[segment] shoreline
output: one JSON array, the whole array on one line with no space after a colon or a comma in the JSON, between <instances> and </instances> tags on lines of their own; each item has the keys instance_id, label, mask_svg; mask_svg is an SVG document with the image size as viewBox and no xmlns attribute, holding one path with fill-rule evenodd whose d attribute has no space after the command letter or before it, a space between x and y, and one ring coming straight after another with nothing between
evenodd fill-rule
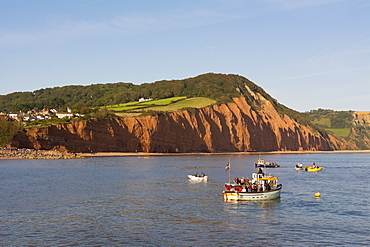
<instances>
[{"instance_id":1,"label":"shoreline","mask_svg":"<svg viewBox=\"0 0 370 247\"><path fill-rule=\"evenodd\" d=\"M76 153L82 157L114 157L135 156L139 157L144 156L188 156L186 155L192 156L196 155L200 156L215 155L252 155L285 154L303 154L326 153L370 153L370 150L337 150L333 151L281 151L259 152L229 152L207 153L157 153L135 152L108 152L86 153Z\"/></svg>"},{"instance_id":2,"label":"shoreline","mask_svg":"<svg viewBox=\"0 0 370 247\"><path fill-rule=\"evenodd\" d=\"M370 150L336 150L334 151L286 151L252 152L229 152L207 153L195 153L197 152L189 153L157 153L135 152L108 152L86 153L73 153L75 154L70 153L68 154L75 156L73 157L51 157L47 155L43 157L35 157L31 158L15 156L5 156L0 154L0 160L9 159L78 159L82 158L105 157L139 157L162 156L202 156L225 155L260 155L283 154L304 154L327 153L370 153ZM48 152L48 150L37 150L40 152Z\"/></svg>"}]
</instances>

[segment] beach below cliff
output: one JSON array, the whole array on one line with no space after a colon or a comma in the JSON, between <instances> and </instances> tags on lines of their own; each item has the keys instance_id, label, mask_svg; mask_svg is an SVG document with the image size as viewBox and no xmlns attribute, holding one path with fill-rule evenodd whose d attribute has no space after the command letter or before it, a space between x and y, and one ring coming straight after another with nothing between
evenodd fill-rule
<instances>
[{"instance_id":1,"label":"beach below cliff","mask_svg":"<svg viewBox=\"0 0 370 247\"><path fill-rule=\"evenodd\" d=\"M13 148L0 148L0 159L74 159L79 158L102 157L114 157L135 156L139 157L162 156L182 156L189 155L200 156L223 155L256 155L279 154L301 154L324 153L370 153L370 150L347 150L325 151L281 151L259 152L228 152L206 153L197 152L189 153L158 153L136 152L113 152L79 153L57 152L59 151L45 150L19 149Z\"/></svg>"},{"instance_id":2,"label":"beach below cliff","mask_svg":"<svg viewBox=\"0 0 370 247\"><path fill-rule=\"evenodd\" d=\"M31 149L7 148L1 147L0 150L0 159L72 159L83 158L85 157L78 155L80 154L66 152L62 152L53 150L39 150Z\"/></svg>"},{"instance_id":3,"label":"beach below cliff","mask_svg":"<svg viewBox=\"0 0 370 247\"><path fill-rule=\"evenodd\" d=\"M79 156L84 157L109 157L130 156L146 157L151 156L170 156L193 155L198 156L205 155L203 156L212 155L254 155L277 154L301 154L324 153L370 153L370 150L338 150L334 151L282 151L260 152L228 152L206 153L157 153L135 152L108 152L86 153L78 153Z\"/></svg>"}]
</instances>

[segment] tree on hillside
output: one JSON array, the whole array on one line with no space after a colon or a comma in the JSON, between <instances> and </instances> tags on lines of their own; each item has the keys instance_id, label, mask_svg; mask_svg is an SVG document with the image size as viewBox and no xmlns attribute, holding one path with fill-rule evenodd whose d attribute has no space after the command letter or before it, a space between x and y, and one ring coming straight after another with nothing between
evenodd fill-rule
<instances>
[{"instance_id":1,"label":"tree on hillside","mask_svg":"<svg viewBox=\"0 0 370 247\"><path fill-rule=\"evenodd\" d=\"M18 123L14 122L7 121L5 118L1 117L0 118L0 146L3 147L11 142L11 141L14 136L19 130L20 129L18 125Z\"/></svg>"}]
</instances>

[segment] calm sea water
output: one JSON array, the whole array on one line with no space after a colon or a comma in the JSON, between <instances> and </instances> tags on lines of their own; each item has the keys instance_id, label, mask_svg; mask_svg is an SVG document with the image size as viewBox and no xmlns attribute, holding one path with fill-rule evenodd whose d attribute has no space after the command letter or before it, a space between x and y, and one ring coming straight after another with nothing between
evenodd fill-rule
<instances>
[{"instance_id":1,"label":"calm sea water","mask_svg":"<svg viewBox=\"0 0 370 247\"><path fill-rule=\"evenodd\" d=\"M344 154L300 154L262 155L266 160L278 162L282 167L268 170L278 177L283 186L281 200L265 202L224 202L222 197L223 185L228 179L228 174L224 168L230 158L231 164L231 177L250 177L254 169L253 164L258 155L158 156L149 158L127 157L117 157L91 158L76 160L0 160L0 245L5 246L269 246L370 246L370 240L370 154ZM314 162L325 168L320 172L314 173L294 170L294 165L299 162L308 165ZM187 179L187 174L205 172L211 179L207 182L192 182ZM321 192L321 198L315 198L315 192Z\"/></svg>"}]
</instances>

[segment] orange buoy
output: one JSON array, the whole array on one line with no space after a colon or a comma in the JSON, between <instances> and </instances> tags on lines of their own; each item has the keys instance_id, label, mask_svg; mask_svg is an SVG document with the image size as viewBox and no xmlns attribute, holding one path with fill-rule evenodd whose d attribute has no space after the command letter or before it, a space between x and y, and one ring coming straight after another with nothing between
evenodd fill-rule
<instances>
[{"instance_id":1,"label":"orange buoy","mask_svg":"<svg viewBox=\"0 0 370 247\"><path fill-rule=\"evenodd\" d=\"M315 195L316 198L318 198L322 195L318 192L316 192Z\"/></svg>"}]
</instances>

